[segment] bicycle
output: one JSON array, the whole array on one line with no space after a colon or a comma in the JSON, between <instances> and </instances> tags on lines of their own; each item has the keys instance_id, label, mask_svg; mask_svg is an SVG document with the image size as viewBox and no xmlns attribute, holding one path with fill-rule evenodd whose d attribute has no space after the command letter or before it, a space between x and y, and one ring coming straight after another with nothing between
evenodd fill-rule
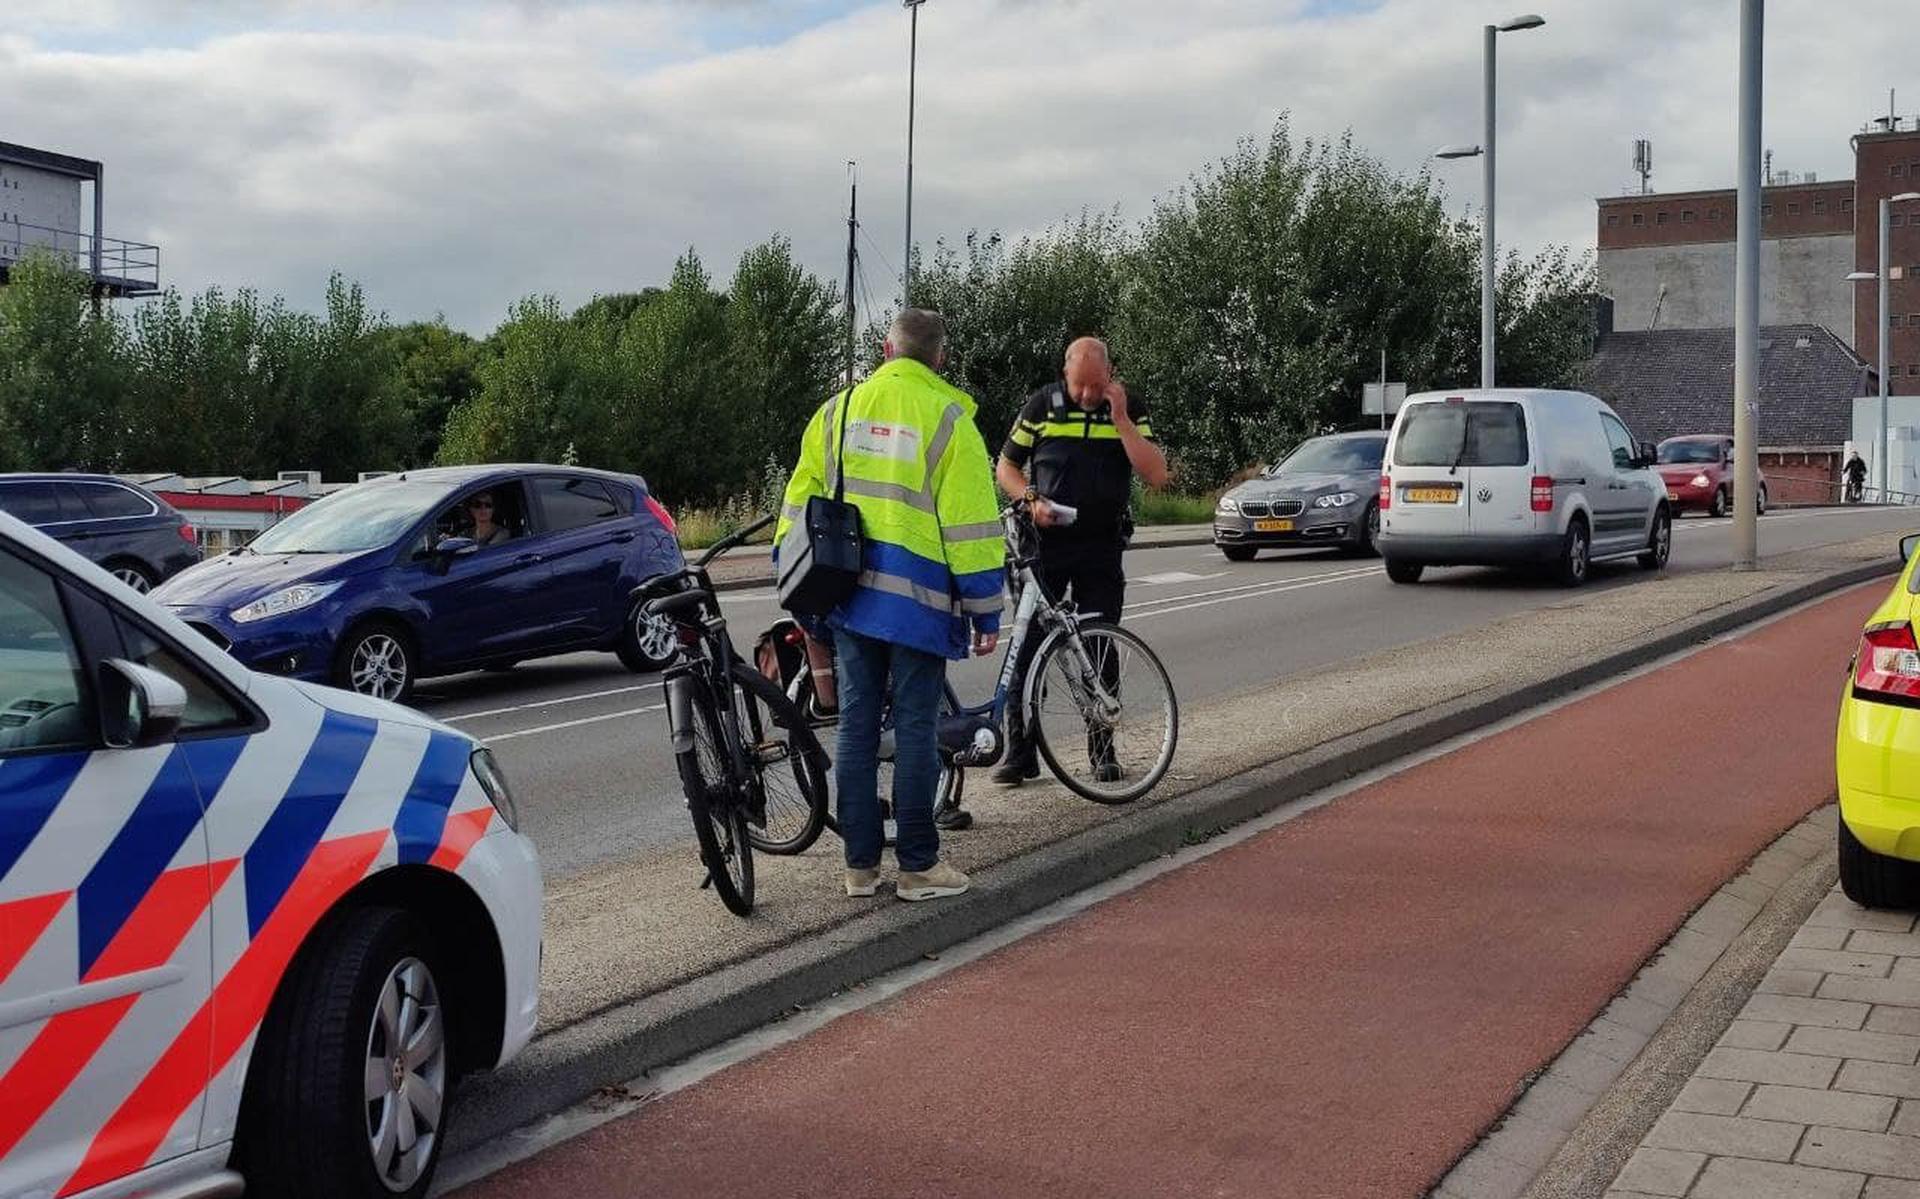
<instances>
[{"instance_id":1,"label":"bicycle","mask_svg":"<svg viewBox=\"0 0 1920 1199\"><path fill-rule=\"evenodd\" d=\"M1139 636L1113 622L1083 619L1072 605L1057 603L1046 593L1037 573L1037 540L1025 502L1016 502L1001 511L1010 548L1009 569L1019 595L996 688L990 699L971 707L961 704L950 683L945 690L941 723L942 789L935 802L958 805L965 768L993 766L1006 754L1005 720L1011 703L1018 701L1042 759L1061 781L1082 798L1104 804L1127 804L1148 793L1169 770L1177 744L1179 706L1165 666ZM809 702L811 683L803 671L789 692L801 709L822 725L835 721ZM1033 635L1041 639L1017 698L1013 695L1015 670L1024 644ZM1143 667L1140 679L1127 681L1136 662Z\"/></svg>"},{"instance_id":2,"label":"bicycle","mask_svg":"<svg viewBox=\"0 0 1920 1199\"><path fill-rule=\"evenodd\" d=\"M739 658L729 638L726 621L706 569L714 558L741 544L774 521L771 515L716 543L690 567L649 580L632 594L648 614L673 621L683 652L662 676L672 745L706 875L700 886L713 888L729 910L743 917L751 912L754 900L753 849L784 855L803 853L825 827L829 761L804 715L775 685Z\"/></svg>"}]
</instances>

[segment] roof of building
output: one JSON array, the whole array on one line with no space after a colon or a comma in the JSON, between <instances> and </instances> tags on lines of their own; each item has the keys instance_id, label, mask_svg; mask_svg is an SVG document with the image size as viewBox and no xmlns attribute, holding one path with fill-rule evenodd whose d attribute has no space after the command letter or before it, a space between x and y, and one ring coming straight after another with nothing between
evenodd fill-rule
<instances>
[{"instance_id":1,"label":"roof of building","mask_svg":"<svg viewBox=\"0 0 1920 1199\"><path fill-rule=\"evenodd\" d=\"M1638 439L1655 441L1686 434L1732 434L1734 334L1732 328L1614 332L1604 335L1587 369L1585 387L1614 407ZM1872 393L1878 384L1874 371L1835 334L1816 324L1762 327L1759 342L1759 444L1764 447L1840 446L1851 437L1853 399Z\"/></svg>"}]
</instances>

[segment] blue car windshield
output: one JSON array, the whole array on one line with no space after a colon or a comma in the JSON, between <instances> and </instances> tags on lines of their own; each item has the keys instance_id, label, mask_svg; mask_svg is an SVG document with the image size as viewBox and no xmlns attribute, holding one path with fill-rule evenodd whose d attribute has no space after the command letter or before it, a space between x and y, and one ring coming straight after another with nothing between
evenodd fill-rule
<instances>
[{"instance_id":1,"label":"blue car windshield","mask_svg":"<svg viewBox=\"0 0 1920 1199\"><path fill-rule=\"evenodd\" d=\"M1307 441L1268 473L1271 477L1286 474L1355 474L1376 473L1380 470L1385 448L1385 438L1320 438Z\"/></svg>"},{"instance_id":2,"label":"blue car windshield","mask_svg":"<svg viewBox=\"0 0 1920 1199\"><path fill-rule=\"evenodd\" d=\"M403 481L362 484L347 488L305 508L261 534L248 547L259 553L349 553L377 549L394 544L427 514L436 508L453 493L453 485L436 482Z\"/></svg>"}]
</instances>

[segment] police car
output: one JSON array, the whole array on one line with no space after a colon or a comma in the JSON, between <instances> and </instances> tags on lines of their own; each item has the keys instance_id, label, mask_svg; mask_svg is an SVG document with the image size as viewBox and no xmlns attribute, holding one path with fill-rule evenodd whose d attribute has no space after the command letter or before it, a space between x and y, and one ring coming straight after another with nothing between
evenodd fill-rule
<instances>
[{"instance_id":1,"label":"police car","mask_svg":"<svg viewBox=\"0 0 1920 1199\"><path fill-rule=\"evenodd\" d=\"M92 563L0 514L0 1196L262 1195L316 1197L421 1196L431 1183L459 1074L508 1060L530 1039L536 1015L541 891L537 861L492 758L467 737L395 704L249 671Z\"/></svg>"}]
</instances>

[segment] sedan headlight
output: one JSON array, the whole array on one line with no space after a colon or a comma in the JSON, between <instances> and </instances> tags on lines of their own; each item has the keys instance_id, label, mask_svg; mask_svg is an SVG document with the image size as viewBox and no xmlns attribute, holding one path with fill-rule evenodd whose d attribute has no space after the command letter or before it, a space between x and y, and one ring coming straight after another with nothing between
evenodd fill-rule
<instances>
[{"instance_id":1,"label":"sedan headlight","mask_svg":"<svg viewBox=\"0 0 1920 1199\"><path fill-rule=\"evenodd\" d=\"M1238 501L1229 496L1224 496L1217 502L1217 512L1229 514L1236 514L1240 511Z\"/></svg>"},{"instance_id":2,"label":"sedan headlight","mask_svg":"<svg viewBox=\"0 0 1920 1199\"><path fill-rule=\"evenodd\" d=\"M1358 497L1357 493L1349 492L1343 492L1319 497L1314 501L1314 507L1322 509L1346 507L1357 501Z\"/></svg>"},{"instance_id":3,"label":"sedan headlight","mask_svg":"<svg viewBox=\"0 0 1920 1199\"><path fill-rule=\"evenodd\" d=\"M247 624L304 609L323 600L335 592L343 584L339 580L328 582L295 584L232 611L229 615L236 623Z\"/></svg>"},{"instance_id":4,"label":"sedan headlight","mask_svg":"<svg viewBox=\"0 0 1920 1199\"><path fill-rule=\"evenodd\" d=\"M1703 473L1699 473L1694 476L1690 482L1691 486L1697 488L1703 488L1709 485L1709 478Z\"/></svg>"},{"instance_id":5,"label":"sedan headlight","mask_svg":"<svg viewBox=\"0 0 1920 1199\"><path fill-rule=\"evenodd\" d=\"M480 748L471 753L470 764L475 777L508 828L517 832L518 826L517 810L504 774L488 749Z\"/></svg>"}]
</instances>

